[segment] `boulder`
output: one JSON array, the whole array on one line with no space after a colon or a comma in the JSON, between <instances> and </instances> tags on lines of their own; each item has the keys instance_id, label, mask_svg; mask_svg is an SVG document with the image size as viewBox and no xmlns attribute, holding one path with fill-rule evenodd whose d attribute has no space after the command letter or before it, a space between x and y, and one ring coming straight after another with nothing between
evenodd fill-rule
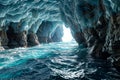
<instances>
[{"instance_id":1,"label":"boulder","mask_svg":"<svg viewBox=\"0 0 120 80\"><path fill-rule=\"evenodd\" d=\"M34 33L29 33L27 36L28 47L29 46L35 46L40 44L38 40L38 38L36 34Z\"/></svg>"}]
</instances>

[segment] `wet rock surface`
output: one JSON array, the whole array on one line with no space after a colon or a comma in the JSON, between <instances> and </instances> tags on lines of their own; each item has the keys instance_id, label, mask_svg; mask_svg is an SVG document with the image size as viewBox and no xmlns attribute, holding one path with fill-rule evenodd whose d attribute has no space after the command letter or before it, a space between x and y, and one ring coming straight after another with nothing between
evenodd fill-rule
<instances>
[{"instance_id":1,"label":"wet rock surface","mask_svg":"<svg viewBox=\"0 0 120 80\"><path fill-rule=\"evenodd\" d=\"M24 32L15 33L13 28L11 27L10 26L7 32L9 42L8 40L8 47L10 48L23 47L27 47L27 38L25 30Z\"/></svg>"},{"instance_id":2,"label":"wet rock surface","mask_svg":"<svg viewBox=\"0 0 120 80\"><path fill-rule=\"evenodd\" d=\"M1 46L0 50L4 50L4 48L7 49L8 48L7 43L8 45L8 40L7 36L6 31L2 30L0 32L0 46Z\"/></svg>"},{"instance_id":3,"label":"wet rock surface","mask_svg":"<svg viewBox=\"0 0 120 80\"><path fill-rule=\"evenodd\" d=\"M39 45L39 43L37 35L35 33L31 33L27 35L27 40L28 46L34 46Z\"/></svg>"},{"instance_id":4,"label":"wet rock surface","mask_svg":"<svg viewBox=\"0 0 120 80\"><path fill-rule=\"evenodd\" d=\"M63 27L61 26L56 25L56 22L46 21L44 21L40 26L36 34L37 34L39 42L42 43L47 43L54 42L58 42L62 41L63 33Z\"/></svg>"},{"instance_id":5,"label":"wet rock surface","mask_svg":"<svg viewBox=\"0 0 120 80\"><path fill-rule=\"evenodd\" d=\"M53 32L51 36L53 36L51 38L53 43L54 42L62 42L62 38L64 34L63 31L63 27L61 26L59 26L55 29L54 34Z\"/></svg>"},{"instance_id":6,"label":"wet rock surface","mask_svg":"<svg viewBox=\"0 0 120 80\"><path fill-rule=\"evenodd\" d=\"M120 56L117 54L120 54L120 34L120 9L119 11L120 6L118 5L120 2L119 0L116 1L112 0L111 1L107 0L98 0L94 1L90 0L82 0L76 1L78 0L72 1L70 0L68 4L62 4L65 0L63 1L61 1L61 10L63 15L61 16L64 16L63 20L66 24L66 26L71 26L69 27L73 30L73 34L76 41L80 44L87 44L87 46L85 47L89 48L89 53L95 58L99 58L106 59L114 55L118 57L114 57L116 60L114 60L114 67L115 65L117 69L120 68L120 64L119 60ZM111 5L109 4L113 4L117 6L116 7ZM63 9L62 7L63 5ZM113 60L113 56L112 58ZM64 9L65 8L67 9Z\"/></svg>"}]
</instances>

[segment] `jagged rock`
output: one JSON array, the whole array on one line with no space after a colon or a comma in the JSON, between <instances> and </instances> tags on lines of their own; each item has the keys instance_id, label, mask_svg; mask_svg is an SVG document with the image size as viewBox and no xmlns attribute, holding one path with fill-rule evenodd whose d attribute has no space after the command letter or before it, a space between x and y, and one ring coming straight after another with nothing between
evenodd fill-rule
<instances>
[{"instance_id":1,"label":"jagged rock","mask_svg":"<svg viewBox=\"0 0 120 80\"><path fill-rule=\"evenodd\" d=\"M112 54L111 52L112 56L116 56L114 57L114 61L113 64L118 71L120 71L120 26L119 21L117 21L120 16L120 14L114 14L112 17L111 22L112 24L109 29L110 29L109 32L110 30L107 40L109 41L108 45L109 45L108 51L110 52L111 50Z\"/></svg>"},{"instance_id":2,"label":"jagged rock","mask_svg":"<svg viewBox=\"0 0 120 80\"><path fill-rule=\"evenodd\" d=\"M1 41L2 41L0 36L0 51L4 50L3 46L1 45Z\"/></svg>"},{"instance_id":3,"label":"jagged rock","mask_svg":"<svg viewBox=\"0 0 120 80\"><path fill-rule=\"evenodd\" d=\"M8 40L7 36L6 31L2 30L1 32L0 30L0 39L1 47L5 48L6 50L8 48L7 44L8 46Z\"/></svg>"},{"instance_id":4,"label":"jagged rock","mask_svg":"<svg viewBox=\"0 0 120 80\"><path fill-rule=\"evenodd\" d=\"M27 38L28 46L32 46L39 45L39 43L37 35L34 33L29 33L27 36Z\"/></svg>"},{"instance_id":5,"label":"jagged rock","mask_svg":"<svg viewBox=\"0 0 120 80\"><path fill-rule=\"evenodd\" d=\"M120 72L120 53L116 53L118 54L111 55L108 59L112 62L113 66L117 69L116 70Z\"/></svg>"},{"instance_id":6,"label":"jagged rock","mask_svg":"<svg viewBox=\"0 0 120 80\"><path fill-rule=\"evenodd\" d=\"M85 44L86 46L86 42L83 32L76 32L74 35L75 40L80 44Z\"/></svg>"},{"instance_id":7,"label":"jagged rock","mask_svg":"<svg viewBox=\"0 0 120 80\"><path fill-rule=\"evenodd\" d=\"M17 33L15 33L13 28L11 27L10 26L7 32L7 35L9 40L8 44L9 48L23 47L27 47L27 40L26 31L21 32Z\"/></svg>"},{"instance_id":8,"label":"jagged rock","mask_svg":"<svg viewBox=\"0 0 120 80\"><path fill-rule=\"evenodd\" d=\"M113 51L116 55L116 53L120 53L120 40L117 40L119 41L115 41L114 44L113 42L111 47Z\"/></svg>"}]
</instances>

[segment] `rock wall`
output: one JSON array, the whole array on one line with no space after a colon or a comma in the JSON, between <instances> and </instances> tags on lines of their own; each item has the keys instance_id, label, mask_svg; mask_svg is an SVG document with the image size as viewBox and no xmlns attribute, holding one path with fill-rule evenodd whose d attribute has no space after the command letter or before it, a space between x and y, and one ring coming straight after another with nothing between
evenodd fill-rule
<instances>
[{"instance_id":1,"label":"rock wall","mask_svg":"<svg viewBox=\"0 0 120 80\"><path fill-rule=\"evenodd\" d=\"M0 50L8 49L12 48L23 47L29 47L39 45L41 43L57 42L63 41L62 40L63 32L63 28L62 26L58 26L58 22L43 21L38 30L36 34L33 29L32 31L31 28L27 31L28 30L21 30L21 26L22 27L20 23L13 23L11 22L8 26L6 30L4 30L4 29L0 31L0 46L1 46Z\"/></svg>"},{"instance_id":2,"label":"rock wall","mask_svg":"<svg viewBox=\"0 0 120 80\"><path fill-rule=\"evenodd\" d=\"M17 32L17 34L14 29L13 29L10 25L8 30L7 30L8 44L5 44L10 48L23 47L27 47L27 36L26 31L21 32Z\"/></svg>"},{"instance_id":3,"label":"rock wall","mask_svg":"<svg viewBox=\"0 0 120 80\"><path fill-rule=\"evenodd\" d=\"M8 40L7 36L6 31L2 30L0 32L0 50L4 50L5 47L5 49L8 48L7 43L8 45Z\"/></svg>"},{"instance_id":4,"label":"rock wall","mask_svg":"<svg viewBox=\"0 0 120 80\"><path fill-rule=\"evenodd\" d=\"M52 34L51 37L52 35L51 40L52 38L52 42L62 42L62 38L64 34L63 31L63 27L62 26L58 26Z\"/></svg>"},{"instance_id":5,"label":"rock wall","mask_svg":"<svg viewBox=\"0 0 120 80\"><path fill-rule=\"evenodd\" d=\"M61 2L61 8L62 19L66 24L67 27L68 25L71 29L73 33L73 36L78 43L81 44L82 44L89 49L89 53L95 58L99 58L106 59L111 58L113 62L113 64L116 68L120 70L120 4L119 6L120 1L118 0L73 0L75 1L70 0L68 1L64 0L62 1ZM64 4L67 3L69 4Z\"/></svg>"},{"instance_id":6,"label":"rock wall","mask_svg":"<svg viewBox=\"0 0 120 80\"><path fill-rule=\"evenodd\" d=\"M37 34L39 42L42 43L56 42L58 42L62 41L63 31L63 27L61 25L60 26L58 22L44 21L40 26L36 34Z\"/></svg>"}]
</instances>

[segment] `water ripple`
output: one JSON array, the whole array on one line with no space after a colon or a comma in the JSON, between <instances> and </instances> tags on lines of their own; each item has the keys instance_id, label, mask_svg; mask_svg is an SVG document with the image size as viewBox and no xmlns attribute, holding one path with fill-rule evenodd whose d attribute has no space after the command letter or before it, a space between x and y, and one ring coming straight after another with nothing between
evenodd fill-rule
<instances>
[{"instance_id":1,"label":"water ripple","mask_svg":"<svg viewBox=\"0 0 120 80\"><path fill-rule=\"evenodd\" d=\"M87 49L82 46L78 47L77 43L73 42L69 43L59 43L41 44L41 45L29 48L19 48L2 51L0 53L0 79L3 80L12 80L10 79L19 80L119 80L120 78L120 74L110 65L108 61L98 59L94 59L90 57L91 56L87 53Z\"/></svg>"}]
</instances>

